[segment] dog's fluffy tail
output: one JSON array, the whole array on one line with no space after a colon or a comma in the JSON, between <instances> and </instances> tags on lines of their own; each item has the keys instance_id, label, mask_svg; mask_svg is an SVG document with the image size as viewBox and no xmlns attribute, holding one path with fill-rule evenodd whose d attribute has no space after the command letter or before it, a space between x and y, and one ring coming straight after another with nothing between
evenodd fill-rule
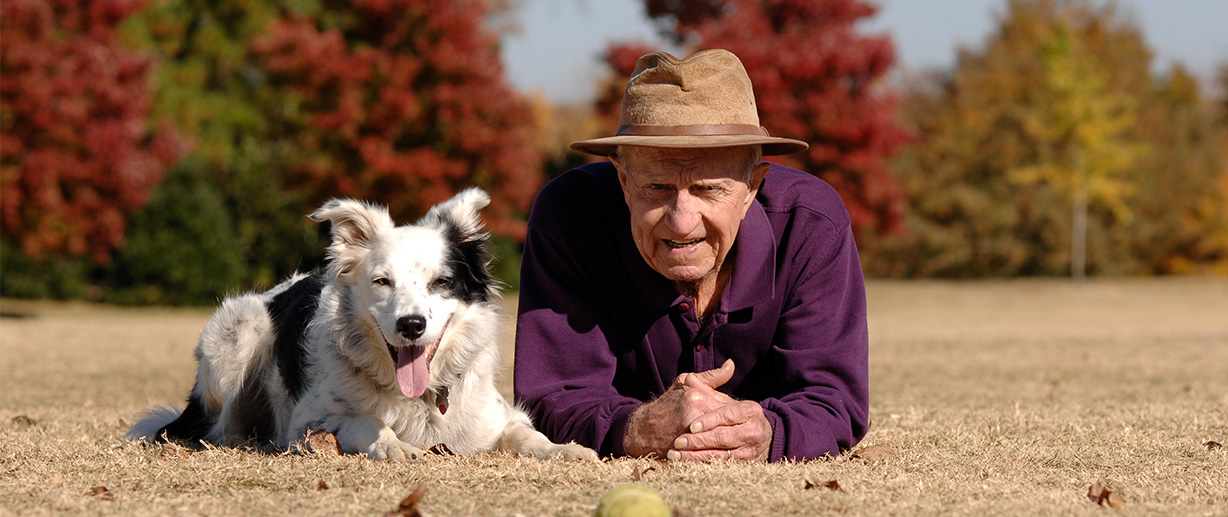
<instances>
[{"instance_id":1,"label":"dog's fluffy tail","mask_svg":"<svg viewBox=\"0 0 1228 517\"><path fill-rule=\"evenodd\" d=\"M154 442L159 439L158 432L179 417L183 410L167 407L162 407L151 410L144 415L139 422L132 427L125 435L125 439L136 441L141 441Z\"/></svg>"}]
</instances>

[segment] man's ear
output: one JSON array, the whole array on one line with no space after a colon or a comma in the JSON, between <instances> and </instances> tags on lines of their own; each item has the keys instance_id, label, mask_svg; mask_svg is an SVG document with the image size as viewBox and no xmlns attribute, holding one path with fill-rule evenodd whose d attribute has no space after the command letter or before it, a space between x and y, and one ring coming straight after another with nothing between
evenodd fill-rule
<instances>
[{"instance_id":1,"label":"man's ear","mask_svg":"<svg viewBox=\"0 0 1228 517\"><path fill-rule=\"evenodd\" d=\"M761 162L752 169L747 196L744 201L743 212L742 216L744 217L749 209L757 194L767 173L772 165L768 162Z\"/></svg>"},{"instance_id":2,"label":"man's ear","mask_svg":"<svg viewBox=\"0 0 1228 517\"><path fill-rule=\"evenodd\" d=\"M620 185L624 194L625 201L630 207L630 192L627 183L628 178L624 164L616 153L608 156L608 158L616 168Z\"/></svg>"}]
</instances>

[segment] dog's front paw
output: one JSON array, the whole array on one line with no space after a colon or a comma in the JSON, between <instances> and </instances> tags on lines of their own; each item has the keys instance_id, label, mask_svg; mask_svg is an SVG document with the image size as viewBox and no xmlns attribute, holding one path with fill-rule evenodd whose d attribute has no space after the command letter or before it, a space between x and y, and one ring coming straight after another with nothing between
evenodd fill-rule
<instances>
[{"instance_id":1,"label":"dog's front paw","mask_svg":"<svg viewBox=\"0 0 1228 517\"><path fill-rule=\"evenodd\" d=\"M370 446L366 452L367 456L373 460L403 462L417 461L424 456L426 452L408 443L397 440L381 440Z\"/></svg>"},{"instance_id":2,"label":"dog's front paw","mask_svg":"<svg viewBox=\"0 0 1228 517\"><path fill-rule=\"evenodd\" d=\"M569 461L599 461L599 457L596 452L587 447L572 442L567 444L555 445L550 454L550 459L559 459Z\"/></svg>"}]
</instances>

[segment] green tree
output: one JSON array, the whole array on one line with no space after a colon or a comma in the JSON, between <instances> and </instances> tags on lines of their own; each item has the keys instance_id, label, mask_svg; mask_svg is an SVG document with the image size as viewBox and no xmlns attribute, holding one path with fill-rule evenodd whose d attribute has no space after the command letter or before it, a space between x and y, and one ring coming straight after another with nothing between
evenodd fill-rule
<instances>
[{"instance_id":1,"label":"green tree","mask_svg":"<svg viewBox=\"0 0 1228 517\"><path fill-rule=\"evenodd\" d=\"M144 289L129 289L126 283L114 283L112 288L128 292L160 293L178 287L194 293L196 303L211 303L220 295L254 285L269 286L297 269L308 269L321 260L324 243L315 226L303 216L313 208L301 194L291 191L285 179L289 164L298 154L284 139L285 127L275 124L278 95L270 86L264 65L251 49L252 40L267 33L271 22L280 15L283 2L272 0L153 0L149 7L124 26L125 40L131 45L154 53L159 59L154 112L174 121L180 132L192 137L192 156L170 170L164 188L186 198L184 204L208 207L220 201L228 217L212 221L218 233L229 236L228 244L207 254L190 254L180 257L192 263L179 265L183 272L164 277L150 272L129 281L149 283ZM162 207L150 207L132 231L146 239L160 238L176 243L181 223ZM127 252L127 262L160 263L160 247L152 243ZM238 275L208 273L218 262L243 264ZM140 250L151 252L151 256L138 256ZM111 274L112 279L124 278L125 274ZM199 185L191 189L180 188L185 184ZM195 271L198 278L185 277ZM128 293L124 301L135 299Z\"/></svg>"}]
</instances>

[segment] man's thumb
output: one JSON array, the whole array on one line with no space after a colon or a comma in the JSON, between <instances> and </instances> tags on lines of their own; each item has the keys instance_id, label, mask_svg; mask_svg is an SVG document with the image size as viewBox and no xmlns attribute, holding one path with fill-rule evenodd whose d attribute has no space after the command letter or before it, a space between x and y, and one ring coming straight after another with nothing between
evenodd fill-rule
<instances>
[{"instance_id":1,"label":"man's thumb","mask_svg":"<svg viewBox=\"0 0 1228 517\"><path fill-rule=\"evenodd\" d=\"M731 379L735 369L734 363L731 359L727 359L719 368L702 372L692 374L691 377L696 381L701 382L709 387L714 389L720 387Z\"/></svg>"}]
</instances>

